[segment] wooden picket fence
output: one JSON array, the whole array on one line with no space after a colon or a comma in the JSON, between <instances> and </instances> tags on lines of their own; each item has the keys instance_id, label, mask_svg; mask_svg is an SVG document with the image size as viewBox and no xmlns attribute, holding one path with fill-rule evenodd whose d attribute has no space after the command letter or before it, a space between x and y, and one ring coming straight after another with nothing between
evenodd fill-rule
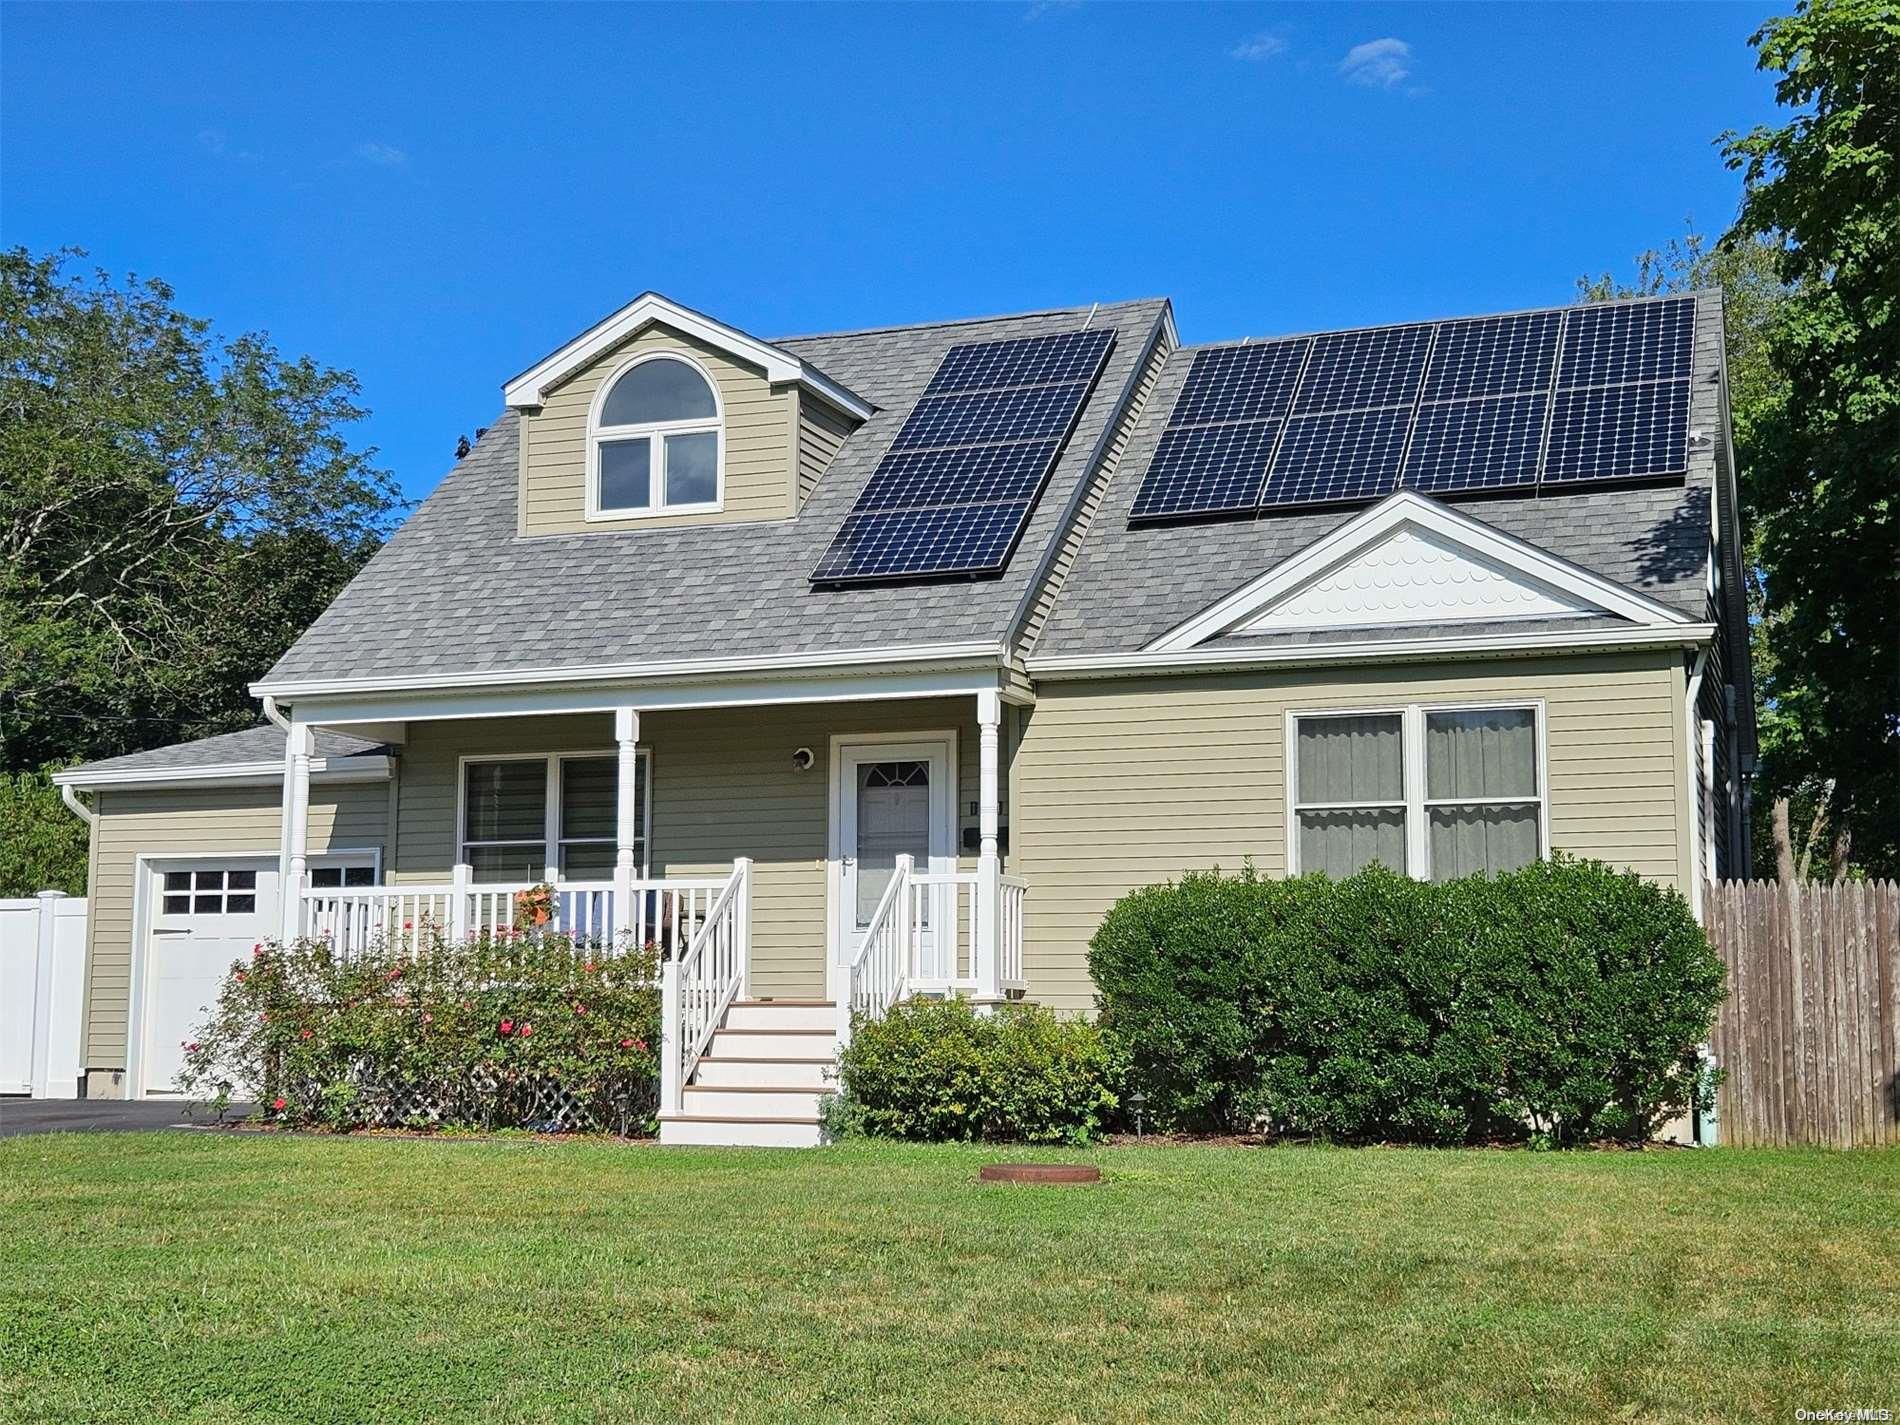
<instances>
[{"instance_id":1,"label":"wooden picket fence","mask_svg":"<svg viewBox=\"0 0 1900 1425\"><path fill-rule=\"evenodd\" d=\"M1900 886L1897 882L1788 885L1763 881L1710 884L1705 900L1707 933L1729 971L1729 992L1712 1035L1712 1050L1727 1075L1718 1102L1720 1142L1735 1145L1812 1145L1844 1147L1900 1144Z\"/></svg>"}]
</instances>

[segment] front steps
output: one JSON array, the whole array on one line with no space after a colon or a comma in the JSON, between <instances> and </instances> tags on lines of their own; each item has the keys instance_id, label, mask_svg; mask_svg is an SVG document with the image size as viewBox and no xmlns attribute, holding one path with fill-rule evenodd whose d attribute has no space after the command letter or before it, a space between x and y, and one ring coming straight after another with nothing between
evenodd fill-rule
<instances>
[{"instance_id":1,"label":"front steps","mask_svg":"<svg viewBox=\"0 0 1900 1425\"><path fill-rule=\"evenodd\" d=\"M836 1046L836 1007L829 1002L793 1000L752 1000L733 1003L682 1093L682 1112L661 1116L660 1141L664 1144L739 1146L815 1146L820 1142L819 1099L834 1087Z\"/></svg>"}]
</instances>

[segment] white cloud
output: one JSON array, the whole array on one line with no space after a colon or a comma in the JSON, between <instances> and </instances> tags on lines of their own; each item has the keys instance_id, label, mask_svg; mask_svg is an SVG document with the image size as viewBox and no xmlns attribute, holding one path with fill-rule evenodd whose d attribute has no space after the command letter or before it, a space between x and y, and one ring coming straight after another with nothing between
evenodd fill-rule
<instances>
[{"instance_id":1,"label":"white cloud","mask_svg":"<svg viewBox=\"0 0 1900 1425\"><path fill-rule=\"evenodd\" d=\"M1232 58L1245 61L1264 61L1282 53L1287 47L1287 43L1283 38L1263 32L1244 39L1234 46L1230 52Z\"/></svg>"},{"instance_id":2,"label":"white cloud","mask_svg":"<svg viewBox=\"0 0 1900 1425\"><path fill-rule=\"evenodd\" d=\"M1024 22L1034 22L1051 14L1080 8L1082 0L1032 0L1023 16Z\"/></svg>"},{"instance_id":3,"label":"white cloud","mask_svg":"<svg viewBox=\"0 0 1900 1425\"><path fill-rule=\"evenodd\" d=\"M398 167L406 164L407 156L405 150L377 141L366 141L357 145L355 150L356 156L365 161L379 166L390 167Z\"/></svg>"},{"instance_id":4,"label":"white cloud","mask_svg":"<svg viewBox=\"0 0 1900 1425\"><path fill-rule=\"evenodd\" d=\"M1386 37L1359 44L1349 51L1339 66L1340 73L1351 82L1369 87L1392 89L1401 85L1411 73L1412 53L1410 45L1398 38Z\"/></svg>"}]
</instances>

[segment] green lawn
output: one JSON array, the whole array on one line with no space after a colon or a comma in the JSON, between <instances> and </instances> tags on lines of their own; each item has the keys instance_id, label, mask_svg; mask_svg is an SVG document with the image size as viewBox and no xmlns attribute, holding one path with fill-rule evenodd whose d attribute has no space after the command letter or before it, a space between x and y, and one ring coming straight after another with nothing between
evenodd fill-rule
<instances>
[{"instance_id":1,"label":"green lawn","mask_svg":"<svg viewBox=\"0 0 1900 1425\"><path fill-rule=\"evenodd\" d=\"M1900 1154L1713 1152L1550 1155L1382 1150L1115 1148L1087 1154L1107 1175L1100 1188L977 1187L978 1163L1021 1153L863 1145L785 1152L170 1134L25 1137L0 1144L0 1419L105 1422L308 1420L1183 1421L1347 1418L1370 1411L1404 1420L1788 1420L1797 1406L1900 1406Z\"/></svg>"}]
</instances>

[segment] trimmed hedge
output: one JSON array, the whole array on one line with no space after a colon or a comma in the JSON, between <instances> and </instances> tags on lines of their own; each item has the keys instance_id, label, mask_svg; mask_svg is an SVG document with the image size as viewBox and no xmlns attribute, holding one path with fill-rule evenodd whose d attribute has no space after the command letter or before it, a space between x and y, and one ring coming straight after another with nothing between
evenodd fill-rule
<instances>
[{"instance_id":1,"label":"trimmed hedge","mask_svg":"<svg viewBox=\"0 0 1900 1425\"><path fill-rule=\"evenodd\" d=\"M1206 873L1131 894L1115 905L1092 941L1089 959L1105 1026L1129 1044L1132 1076L1160 1125L1184 1129L1243 1130L1265 1124L1275 1133L1351 1140L1452 1144L1525 1136L1555 1144L1645 1137L1703 1093L1695 1052L1724 993L1724 971L1680 894L1600 863L1557 859L1502 875L1431 884L1375 868L1339 882L1318 874L1285 880Z\"/></svg>"},{"instance_id":2,"label":"trimmed hedge","mask_svg":"<svg viewBox=\"0 0 1900 1425\"><path fill-rule=\"evenodd\" d=\"M577 1129L651 1133L657 1106L660 1007L653 952L619 955L563 937L503 934L462 943L432 942L414 948L377 944L341 961L325 941L263 942L230 969L213 1013L188 1044L180 1088L219 1106L233 1099L254 1101L261 1115L286 1126L322 1125L341 1131L370 1126Z\"/></svg>"},{"instance_id":3,"label":"trimmed hedge","mask_svg":"<svg viewBox=\"0 0 1900 1425\"><path fill-rule=\"evenodd\" d=\"M858 1024L840 1062L841 1095L829 1105L828 1124L833 1132L930 1141L1008 1141L1082 1144L1096 1137L1115 1108L1125 1061L1119 1046L1093 1022L1060 1019L1046 1008L1025 1004L999 1005L991 1015L979 1016L965 1000L912 1000L894 1007L883 1019Z\"/></svg>"}]
</instances>

